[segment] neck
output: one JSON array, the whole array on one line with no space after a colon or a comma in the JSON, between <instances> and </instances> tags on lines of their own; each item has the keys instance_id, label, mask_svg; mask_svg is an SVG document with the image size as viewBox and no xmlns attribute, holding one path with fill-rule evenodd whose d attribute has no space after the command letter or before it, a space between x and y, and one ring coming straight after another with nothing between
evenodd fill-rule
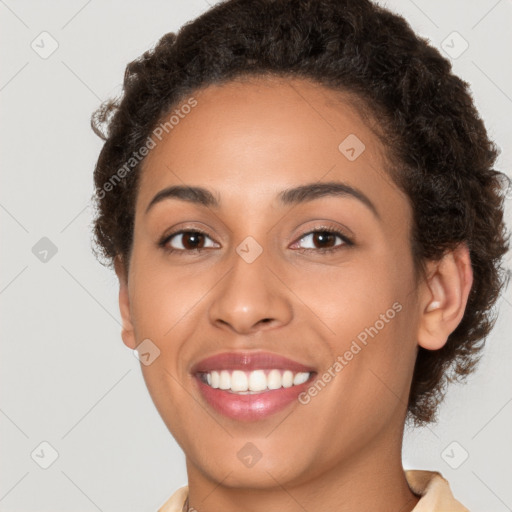
<instances>
[{"instance_id":1,"label":"neck","mask_svg":"<svg viewBox=\"0 0 512 512\"><path fill-rule=\"evenodd\" d=\"M325 470L314 477L292 486L278 481L269 474L269 487L253 489L246 486L230 486L228 479L237 472L229 472L221 482L210 479L187 459L187 468L189 487L189 502L186 510L195 510L199 512L208 512L221 510L225 512L239 512L241 504L250 504L250 510L254 512L300 512L316 510L332 510L338 512L366 512L370 510L381 512L411 512L420 499L409 489L401 461L401 451L402 431L397 442L390 444L388 438L386 443L376 439L353 457Z\"/></svg>"}]
</instances>

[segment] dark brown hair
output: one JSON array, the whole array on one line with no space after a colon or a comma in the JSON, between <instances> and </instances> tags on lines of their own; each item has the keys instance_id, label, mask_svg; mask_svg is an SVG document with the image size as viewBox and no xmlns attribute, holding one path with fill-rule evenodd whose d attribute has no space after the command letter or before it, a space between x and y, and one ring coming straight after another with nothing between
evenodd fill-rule
<instances>
[{"instance_id":1,"label":"dark brown hair","mask_svg":"<svg viewBox=\"0 0 512 512\"><path fill-rule=\"evenodd\" d=\"M492 308L505 282L506 274L501 266L502 257L508 249L508 237L503 220L504 174L492 168L500 151L489 138L484 125L473 103L468 84L452 73L450 62L424 39L416 35L403 18L367 0L228 0L219 3L175 33L164 34L156 46L126 66L123 96L104 102L92 116L92 128L105 141L94 171L96 215L94 226L96 253L110 265L119 254L128 266L132 245L135 201L141 161L133 159L158 124L178 105L200 88L244 77L275 76L305 79L357 98L360 111L376 120L376 129L386 149L389 175L410 200L413 210L412 249L417 272L423 272L426 260L437 260L463 241L470 249L474 280L463 319L442 348L434 352L419 347L408 404L408 418L418 425L433 421L447 382L463 378L474 369L485 340L496 320Z\"/></svg>"}]
</instances>

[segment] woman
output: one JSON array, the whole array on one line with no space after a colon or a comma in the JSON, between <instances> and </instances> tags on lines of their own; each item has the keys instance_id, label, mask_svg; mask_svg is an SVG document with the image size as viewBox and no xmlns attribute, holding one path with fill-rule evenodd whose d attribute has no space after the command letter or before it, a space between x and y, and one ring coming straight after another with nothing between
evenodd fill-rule
<instances>
[{"instance_id":1,"label":"woman","mask_svg":"<svg viewBox=\"0 0 512 512\"><path fill-rule=\"evenodd\" d=\"M165 424L185 453L189 485L176 490L159 511L294 511L298 510L385 511L468 510L453 496L441 473L402 469L401 448L405 420L421 425L433 421L448 379L470 374L493 323L490 312L504 283L501 261L509 246L503 219L502 174L492 169L497 153L473 104L467 84L451 73L450 63L411 30L404 19L366 0L229 0L215 6L178 32L165 35L156 46L126 67L123 99L106 102L93 116L93 129L106 140L95 169L97 212L95 232L99 250L119 277L123 343L138 352L148 390Z\"/></svg>"}]
</instances>

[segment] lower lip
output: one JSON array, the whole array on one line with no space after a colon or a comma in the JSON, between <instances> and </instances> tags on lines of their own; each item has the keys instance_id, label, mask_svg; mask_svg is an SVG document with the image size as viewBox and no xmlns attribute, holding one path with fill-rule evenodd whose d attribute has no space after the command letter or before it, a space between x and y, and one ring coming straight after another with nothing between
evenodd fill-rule
<instances>
[{"instance_id":1,"label":"lower lip","mask_svg":"<svg viewBox=\"0 0 512 512\"><path fill-rule=\"evenodd\" d=\"M203 382L197 375L195 379L198 383L199 389L205 399L215 410L224 415L237 420L244 421L255 421L263 419L283 409L293 402L298 403L298 395L309 387L315 374L307 381L302 384L292 386L288 388L281 388L253 394L238 394L212 387Z\"/></svg>"}]
</instances>

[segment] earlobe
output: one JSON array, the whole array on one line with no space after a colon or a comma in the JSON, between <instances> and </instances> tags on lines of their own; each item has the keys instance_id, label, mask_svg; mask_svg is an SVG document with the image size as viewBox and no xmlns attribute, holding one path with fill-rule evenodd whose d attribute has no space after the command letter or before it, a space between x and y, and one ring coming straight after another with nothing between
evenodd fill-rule
<instances>
[{"instance_id":1,"label":"earlobe","mask_svg":"<svg viewBox=\"0 0 512 512\"><path fill-rule=\"evenodd\" d=\"M445 345L449 336L456 328L462 320L473 281L473 275L469 251L467 244L461 244L455 250L447 252L439 262L432 262L433 269L424 284L423 292L420 296L420 318L418 330L418 345L429 350L438 350Z\"/></svg>"},{"instance_id":2,"label":"earlobe","mask_svg":"<svg viewBox=\"0 0 512 512\"><path fill-rule=\"evenodd\" d=\"M130 303L127 278L127 272L122 258L119 255L114 258L114 265L116 274L119 280L119 305L122 322L122 330L121 334L123 342L128 348L135 349L136 343L133 325L131 317Z\"/></svg>"}]
</instances>

